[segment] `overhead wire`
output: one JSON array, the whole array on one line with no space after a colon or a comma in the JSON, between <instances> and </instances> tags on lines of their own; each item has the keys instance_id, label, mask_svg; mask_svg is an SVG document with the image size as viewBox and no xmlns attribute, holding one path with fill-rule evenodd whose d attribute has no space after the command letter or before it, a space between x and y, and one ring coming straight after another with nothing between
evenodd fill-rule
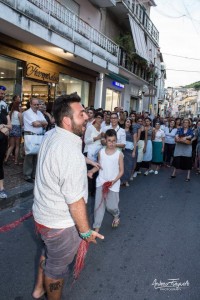
<instances>
[{"instance_id":1,"label":"overhead wire","mask_svg":"<svg viewBox=\"0 0 200 300\"><path fill-rule=\"evenodd\" d=\"M185 72L189 72L200 73L200 71L196 70L184 70L176 69L166 68L166 70L174 71Z\"/></svg>"},{"instance_id":2,"label":"overhead wire","mask_svg":"<svg viewBox=\"0 0 200 300\"><path fill-rule=\"evenodd\" d=\"M194 24L192 17L188 9L185 4L185 1L183 0L183 5L185 9L188 14L189 18L190 19L195 30L198 35L200 34L200 32L199 32Z\"/></svg>"},{"instance_id":3,"label":"overhead wire","mask_svg":"<svg viewBox=\"0 0 200 300\"><path fill-rule=\"evenodd\" d=\"M176 57L187 59L200 61L200 58L195 58L182 56L173 54L166 53L162 52L162 54Z\"/></svg>"}]
</instances>

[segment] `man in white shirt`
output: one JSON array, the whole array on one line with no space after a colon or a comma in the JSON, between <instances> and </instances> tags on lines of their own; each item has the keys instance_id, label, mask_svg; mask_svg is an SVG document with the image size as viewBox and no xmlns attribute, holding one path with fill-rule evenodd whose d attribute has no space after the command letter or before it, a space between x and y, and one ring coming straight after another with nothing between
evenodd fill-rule
<instances>
[{"instance_id":1,"label":"man in white shirt","mask_svg":"<svg viewBox=\"0 0 200 300\"><path fill-rule=\"evenodd\" d=\"M87 185L87 169L84 155L82 153L82 142L81 137L83 133L87 115L80 102L80 97L75 93L70 95L63 95L55 100L53 112L56 124L55 129L49 131L45 136L39 151L34 193L33 215L36 223L36 227L40 234L45 246L45 248L40 258L40 264L37 281L32 295L36 300L43 296L47 291L47 299L56 300L60 300L65 277L67 273L69 264L72 262L80 244L81 238L88 242L96 243L96 237L103 239L104 237L90 229L88 220L86 207L88 190Z\"/></svg>"},{"instance_id":2,"label":"man in white shirt","mask_svg":"<svg viewBox=\"0 0 200 300\"><path fill-rule=\"evenodd\" d=\"M110 117L111 123L111 125L106 128L106 130L110 129L114 129L116 131L117 137L117 142L116 147L120 150L124 149L126 142L126 135L125 130L118 125L119 118L117 113L113 112L112 114L111 112L111 119ZM103 139L102 144L105 145L105 141ZM104 133L105 131L105 126L104 128Z\"/></svg>"},{"instance_id":3,"label":"man in white shirt","mask_svg":"<svg viewBox=\"0 0 200 300\"><path fill-rule=\"evenodd\" d=\"M34 134L40 135L44 134L44 129L48 124L42 113L38 110L39 106L39 100L35 98L31 98L33 99L30 99L30 108L26 111L23 114L24 131L24 135L36 135ZM24 163L23 166L23 170L24 178L27 182L34 183L33 179L35 178L35 172L37 161L37 155L25 155Z\"/></svg>"},{"instance_id":4,"label":"man in white shirt","mask_svg":"<svg viewBox=\"0 0 200 300\"><path fill-rule=\"evenodd\" d=\"M2 109L6 110L7 114L8 112L8 106L4 100L5 96L6 87L4 86L0 86L0 112Z\"/></svg>"}]
</instances>

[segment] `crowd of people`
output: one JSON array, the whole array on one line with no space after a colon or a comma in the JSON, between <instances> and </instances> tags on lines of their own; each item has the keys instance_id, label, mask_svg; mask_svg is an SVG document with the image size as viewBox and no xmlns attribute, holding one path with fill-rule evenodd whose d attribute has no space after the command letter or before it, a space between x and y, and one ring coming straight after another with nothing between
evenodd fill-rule
<instances>
[{"instance_id":1,"label":"crowd of people","mask_svg":"<svg viewBox=\"0 0 200 300\"><path fill-rule=\"evenodd\" d=\"M81 99L76 93L71 95L64 95L56 99L53 108L53 115L47 113L45 103L38 98L30 98L30 108L23 112L20 109L20 97L13 98L13 104L9 108L4 100L6 87L0 86L0 198L7 198L4 188L4 177L3 166L9 162L10 155L14 155L14 163L19 164L19 151L22 135L25 141L27 136L42 137L39 152L24 152L23 170L24 180L35 184L34 195L33 214L37 230L40 234L45 246L41 254L37 280L32 296L37 299L47 292L48 299L60 300L65 276L69 265L72 261L78 250L81 240L96 243L96 238L104 238L99 232L101 227L106 208L113 217L112 227L116 229L120 225L119 195L120 187L129 187L130 181L135 179L142 171L144 176L151 174L158 176L161 166L168 168L172 167L172 172L169 180L175 180L177 168L187 171L185 181L190 182L191 170L195 166L196 174L200 174L200 121L187 118L183 119L170 117L162 118L158 115L153 119L148 112L138 113L134 111L128 112L119 107L115 107L114 111L110 111L91 107L85 108L80 103ZM86 206L89 191L94 201L92 230L88 220Z\"/></svg>"},{"instance_id":2,"label":"crowd of people","mask_svg":"<svg viewBox=\"0 0 200 300\"><path fill-rule=\"evenodd\" d=\"M124 173L121 179L121 186L130 186L130 181L143 171L145 176L152 174L158 175L161 166L170 167L174 167L170 178L176 178L176 169L187 170L186 181L190 181L190 172L193 167L197 168L195 173L200 174L199 161L200 145L200 122L197 120L168 117L161 118L158 114L155 118L150 117L149 113L145 112L137 114L135 111L128 112L119 107L115 107L113 111L108 111L101 108L95 109L89 106L86 110L88 117L86 128L83 139L83 151L84 155L94 162L98 162L98 153L105 145L105 134L108 129L114 129L117 136L116 148L122 152L124 156ZM46 105L44 101L36 98L30 99L30 107L23 113L21 109L20 95L15 95L9 108L4 99L6 91L6 87L0 85L0 141L1 145L0 156L0 198L6 198L7 196L3 182L4 177L3 168L3 164L8 165L11 155L14 160L14 164L23 164L23 169L24 179L29 182L34 183L37 160L37 154L27 155L22 151L20 152L24 135L30 134L43 135L55 126L55 120L51 113L46 111ZM98 174L94 174L93 178L89 180L89 190L91 195L95 196L96 180ZM88 164L88 171L93 167ZM22 156L22 160L18 159Z\"/></svg>"}]
</instances>

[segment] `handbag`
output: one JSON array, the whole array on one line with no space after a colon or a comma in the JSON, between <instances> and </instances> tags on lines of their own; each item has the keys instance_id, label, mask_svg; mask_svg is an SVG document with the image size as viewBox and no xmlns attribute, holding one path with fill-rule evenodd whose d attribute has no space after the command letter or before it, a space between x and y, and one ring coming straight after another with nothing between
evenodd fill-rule
<instances>
[{"instance_id":1,"label":"handbag","mask_svg":"<svg viewBox=\"0 0 200 300\"><path fill-rule=\"evenodd\" d=\"M26 134L28 135L24 135L24 142L25 154L28 155L37 155L39 151L44 135L30 135Z\"/></svg>"},{"instance_id":2,"label":"handbag","mask_svg":"<svg viewBox=\"0 0 200 300\"><path fill-rule=\"evenodd\" d=\"M134 145L133 142L127 141L126 142L125 149L129 150L133 150L134 149Z\"/></svg>"}]
</instances>

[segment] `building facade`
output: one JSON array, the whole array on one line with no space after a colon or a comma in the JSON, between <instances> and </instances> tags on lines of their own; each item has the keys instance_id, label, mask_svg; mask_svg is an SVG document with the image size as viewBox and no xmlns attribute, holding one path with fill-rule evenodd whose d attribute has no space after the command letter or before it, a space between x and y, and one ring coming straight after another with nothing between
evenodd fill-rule
<instances>
[{"instance_id":1,"label":"building facade","mask_svg":"<svg viewBox=\"0 0 200 300\"><path fill-rule=\"evenodd\" d=\"M34 95L43 99L51 104L57 96L66 93L76 92L80 95L85 106L92 106L113 110L115 106L122 106L129 111L133 109L137 111L148 110L158 110L159 89L162 90L161 77L161 68L162 56L159 50L159 34L149 17L151 6L155 5L154 1L150 0L141 5L143 1L91 0L51 0L47 1L39 0L2 0L0 4L1 16L0 24L1 28L1 36L0 59L1 63L0 78L0 84L7 86L7 102L11 101L12 95L21 94L24 108L30 97Z\"/></svg>"}]
</instances>

